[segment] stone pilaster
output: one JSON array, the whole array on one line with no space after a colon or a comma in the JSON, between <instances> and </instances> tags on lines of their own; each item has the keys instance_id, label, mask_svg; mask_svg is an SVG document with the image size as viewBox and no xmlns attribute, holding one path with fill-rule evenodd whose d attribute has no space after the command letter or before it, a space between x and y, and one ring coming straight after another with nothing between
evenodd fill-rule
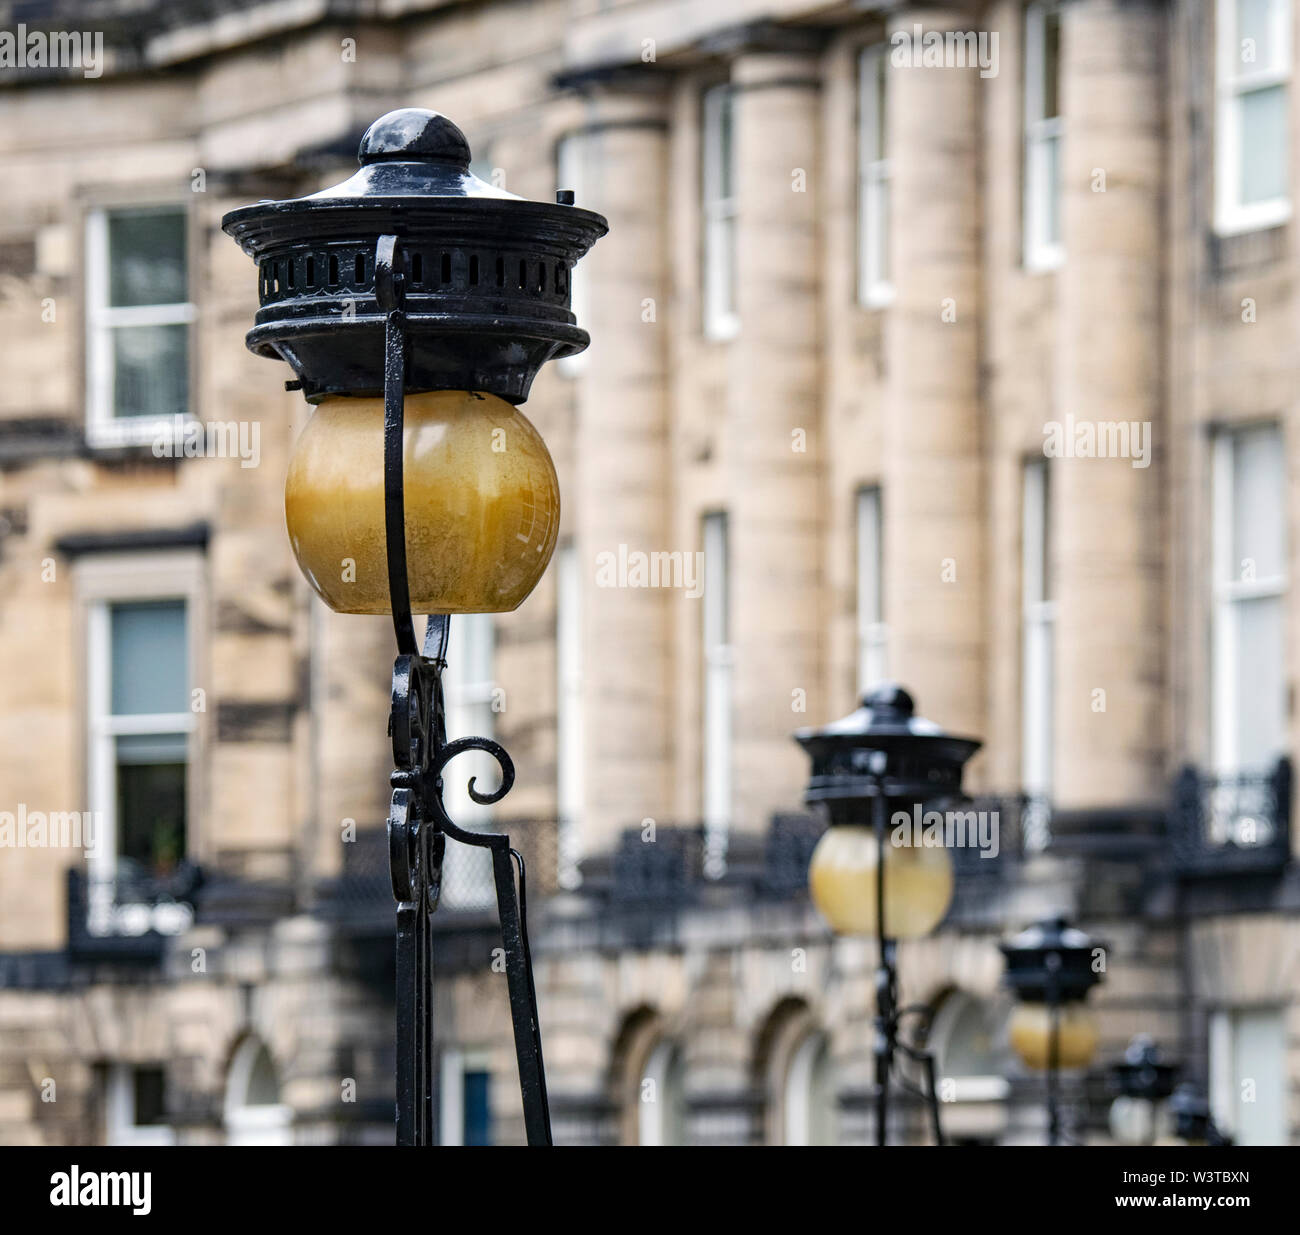
<instances>
[{"instance_id":1,"label":"stone pilaster","mask_svg":"<svg viewBox=\"0 0 1300 1235\"><path fill-rule=\"evenodd\" d=\"M585 325L593 337L577 380L577 558L582 576L582 693L584 713L584 799L579 850L585 854L609 847L619 830L647 818L667 819L670 809L670 605L686 603L670 586L601 586L601 554L662 554L686 547L670 544L667 355L664 315L667 311L667 127L663 101L656 90L619 91L611 86L594 87L587 100L587 124L576 133L582 144L579 205L604 213L611 228L581 264L586 291Z\"/></svg>"},{"instance_id":2,"label":"stone pilaster","mask_svg":"<svg viewBox=\"0 0 1300 1235\"><path fill-rule=\"evenodd\" d=\"M730 345L726 437L730 556L730 618L733 655L733 828L754 833L765 828L772 812L795 804L807 773L806 761L790 738L791 729L823 714L821 529L823 495L817 209L819 109L818 61L811 55L755 51L740 54L732 66L737 221L736 300L741 329Z\"/></svg>"},{"instance_id":3,"label":"stone pilaster","mask_svg":"<svg viewBox=\"0 0 1300 1235\"><path fill-rule=\"evenodd\" d=\"M979 346L981 281L980 276L979 124L981 79L977 69L890 65L887 69L886 138L891 170L891 268L895 294L886 325L887 382L884 463L885 608L889 632L889 672L913 693L922 712L954 731L979 736L985 732L985 583ZM971 30L974 20L961 10L905 10L894 19L890 30Z\"/></svg>"},{"instance_id":4,"label":"stone pilaster","mask_svg":"<svg viewBox=\"0 0 1300 1235\"><path fill-rule=\"evenodd\" d=\"M1056 595L1055 793L1058 806L1087 809L1150 801L1158 795L1165 725L1162 636L1161 403L1162 156L1164 7L1153 3L1077 0L1063 6L1060 69L1064 123L1062 158L1062 219L1065 262L1059 273L1059 355L1057 412L1067 439L1091 426L1100 442L1108 438L1102 426L1121 425L1142 433L1154 451L1146 467L1133 458L1066 457L1052 460Z\"/></svg>"}]
</instances>

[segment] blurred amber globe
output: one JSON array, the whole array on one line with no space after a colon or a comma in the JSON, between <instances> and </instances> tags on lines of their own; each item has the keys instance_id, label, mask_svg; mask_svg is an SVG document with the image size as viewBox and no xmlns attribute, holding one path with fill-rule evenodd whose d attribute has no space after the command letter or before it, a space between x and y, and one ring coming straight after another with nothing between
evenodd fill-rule
<instances>
[{"instance_id":1,"label":"blurred amber globe","mask_svg":"<svg viewBox=\"0 0 1300 1235\"><path fill-rule=\"evenodd\" d=\"M540 580L555 547L559 523L559 489L553 462L539 433L517 408L492 394L443 390L406 396L404 408L404 484L407 566L412 610L418 613L506 612L517 608ZM322 401L298 440L288 471L285 496L286 526L300 569L319 596L336 612L356 614L390 613L384 512L383 399L339 396Z\"/></svg>"},{"instance_id":2,"label":"blurred amber globe","mask_svg":"<svg viewBox=\"0 0 1300 1235\"><path fill-rule=\"evenodd\" d=\"M1051 1021L1049 1009L1045 1004L1023 1003L1015 1006L1008 1023L1010 1045L1025 1066L1035 1071L1046 1071L1049 1064ZM1090 1063L1096 1053L1099 1037L1097 1024L1088 1008L1083 1003L1068 1003L1058 1009L1058 1030L1057 1067L1061 1069L1082 1068Z\"/></svg>"},{"instance_id":3,"label":"blurred amber globe","mask_svg":"<svg viewBox=\"0 0 1300 1235\"><path fill-rule=\"evenodd\" d=\"M830 826L820 839L810 860L809 883L812 900L836 934L875 936L877 932L876 871L879 851L873 829L865 825ZM908 847L887 845L884 874L885 932L890 939L912 939L927 936L944 917L952 896L953 878L949 855L944 847Z\"/></svg>"}]
</instances>

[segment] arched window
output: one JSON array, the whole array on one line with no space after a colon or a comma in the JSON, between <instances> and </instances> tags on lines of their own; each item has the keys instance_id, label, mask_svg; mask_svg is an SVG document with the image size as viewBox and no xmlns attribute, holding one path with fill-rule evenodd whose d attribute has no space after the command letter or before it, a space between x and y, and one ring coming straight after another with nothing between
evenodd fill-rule
<instances>
[{"instance_id":1,"label":"arched window","mask_svg":"<svg viewBox=\"0 0 1300 1235\"><path fill-rule=\"evenodd\" d=\"M658 1042L651 1050L642 1069L638 1093L637 1144L644 1146L679 1145L685 1143L684 1063L681 1050L675 1042L665 1039Z\"/></svg>"},{"instance_id":2,"label":"arched window","mask_svg":"<svg viewBox=\"0 0 1300 1235\"><path fill-rule=\"evenodd\" d=\"M993 1142L1005 1131L1007 1120L1005 1101L1009 1087L1005 1076L1009 1063L1001 1046L996 1013L988 1003L956 989L943 997L934 1018L929 1040L936 1059L945 1135L953 1140L969 1142Z\"/></svg>"},{"instance_id":3,"label":"arched window","mask_svg":"<svg viewBox=\"0 0 1300 1235\"><path fill-rule=\"evenodd\" d=\"M833 1090L828 1039L819 1029L804 1033L790 1054L785 1073L783 1098L781 1107L783 1144L790 1146L821 1146L834 1144L834 1117L832 1105Z\"/></svg>"},{"instance_id":4,"label":"arched window","mask_svg":"<svg viewBox=\"0 0 1300 1235\"><path fill-rule=\"evenodd\" d=\"M227 1083L224 1112L227 1145L286 1145L291 1143L292 1110L281 1102L278 1075L268 1051L259 1038L249 1036L240 1044L231 1062Z\"/></svg>"}]
</instances>

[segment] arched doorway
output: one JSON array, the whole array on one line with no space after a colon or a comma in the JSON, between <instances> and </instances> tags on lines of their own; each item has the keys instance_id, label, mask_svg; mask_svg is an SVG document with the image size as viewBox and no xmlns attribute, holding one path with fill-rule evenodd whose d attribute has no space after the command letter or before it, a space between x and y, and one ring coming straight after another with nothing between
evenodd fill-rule
<instances>
[{"instance_id":1,"label":"arched doorway","mask_svg":"<svg viewBox=\"0 0 1300 1235\"><path fill-rule=\"evenodd\" d=\"M232 1058L228 1073L224 1110L226 1143L232 1145L287 1145L292 1143L292 1110L281 1101L279 1079L274 1063L263 1042L255 1036L249 1036L242 1041Z\"/></svg>"}]
</instances>

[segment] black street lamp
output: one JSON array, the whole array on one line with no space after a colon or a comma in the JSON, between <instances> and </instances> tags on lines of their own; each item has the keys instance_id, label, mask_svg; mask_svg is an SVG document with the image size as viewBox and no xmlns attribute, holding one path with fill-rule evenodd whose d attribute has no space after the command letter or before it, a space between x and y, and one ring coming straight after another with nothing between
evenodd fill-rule
<instances>
[{"instance_id":1,"label":"black street lamp","mask_svg":"<svg viewBox=\"0 0 1300 1235\"><path fill-rule=\"evenodd\" d=\"M446 664L450 613L510 612L527 597L545 570L559 533L559 495L554 466L540 436L518 409L543 362L584 350L590 339L569 310L572 267L608 227L602 216L573 207L571 193L557 193L557 205L523 200L473 176L466 137L448 118L424 109L402 109L379 118L360 140L360 170L344 183L300 199L262 202L227 213L222 226L258 264L260 308L246 343L255 354L287 361L314 412L296 447L286 483L286 522L298 565L323 602L340 613L392 614L397 644L390 725L395 763L388 831L392 885L397 904L397 1143L429 1145L435 1136L430 917L437 907L446 838L491 850L528 1144L550 1144L551 1132L527 930L524 863L504 834L465 832L444 811L442 776L451 759L469 750L486 751L501 766L501 784L491 793L468 792L481 805L501 800L514 782L513 764L501 745L479 736L446 741L441 673ZM411 610L429 614L422 653L417 646Z\"/></svg>"},{"instance_id":2,"label":"black street lamp","mask_svg":"<svg viewBox=\"0 0 1300 1235\"><path fill-rule=\"evenodd\" d=\"M1118 1094L1110 1107L1109 1122L1112 1135L1117 1142L1134 1145L1154 1144L1168 1132L1169 1112L1166 1101L1174 1091L1179 1069L1178 1065L1167 1059L1149 1035L1141 1034L1134 1037L1126 1049L1124 1059L1111 1068L1111 1081Z\"/></svg>"},{"instance_id":3,"label":"black street lamp","mask_svg":"<svg viewBox=\"0 0 1300 1235\"><path fill-rule=\"evenodd\" d=\"M1100 946L1082 931L1069 926L1065 918L1059 917L1035 924L1000 946L1006 961L1005 981L1019 1000L1008 1025L1011 1047L1027 1068L1046 1073L1049 1145L1058 1145L1062 1139L1057 1088L1060 1068L1085 1068L1095 1055L1099 1037L1096 1023L1084 1002L1089 989L1103 979L1094 962Z\"/></svg>"},{"instance_id":4,"label":"black street lamp","mask_svg":"<svg viewBox=\"0 0 1300 1235\"><path fill-rule=\"evenodd\" d=\"M1169 1110L1172 1121L1174 1138L1188 1145L1229 1146L1233 1144L1232 1138L1219 1130L1212 1117L1208 1100L1194 1084L1186 1082L1178 1086L1169 1101Z\"/></svg>"},{"instance_id":5,"label":"black street lamp","mask_svg":"<svg viewBox=\"0 0 1300 1235\"><path fill-rule=\"evenodd\" d=\"M810 860L809 885L813 901L836 934L874 937L880 942L876 983L875 1090L877 1144L886 1145L890 1077L897 1050L923 1067L935 1142L943 1144L933 1056L925 1047L931 1009L924 1006L898 1007L897 940L925 937L942 921L951 900L954 874L941 829L939 844L926 844L924 828L913 827L928 806L961 799L963 767L982 743L950 735L934 723L914 715L914 702L906 690L890 683L872 690L853 714L823 727L798 730L793 737L810 756L812 767L804 801L826 814L829 825ZM897 816L906 823L901 843L886 843L886 826ZM899 1028L903 1016L918 1017L913 1042L900 1041Z\"/></svg>"}]
</instances>

